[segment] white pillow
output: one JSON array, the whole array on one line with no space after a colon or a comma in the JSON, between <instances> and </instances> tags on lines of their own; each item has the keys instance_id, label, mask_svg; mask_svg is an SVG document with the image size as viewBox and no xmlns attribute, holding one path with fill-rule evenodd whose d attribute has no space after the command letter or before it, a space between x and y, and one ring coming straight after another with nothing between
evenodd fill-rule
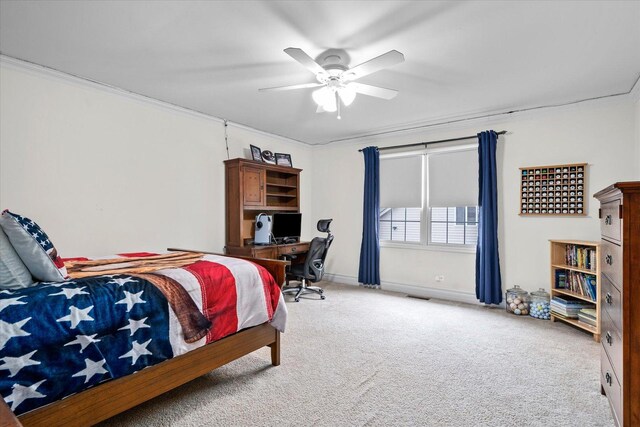
<instances>
[{"instance_id":1,"label":"white pillow","mask_svg":"<svg viewBox=\"0 0 640 427\"><path fill-rule=\"evenodd\" d=\"M0 229L0 288L5 289L12 289L29 287L34 284L31 274L18 255L4 232Z\"/></svg>"},{"instance_id":2,"label":"white pillow","mask_svg":"<svg viewBox=\"0 0 640 427\"><path fill-rule=\"evenodd\" d=\"M56 249L44 231L33 221L28 218L15 214L5 210L0 217L0 225L23 262L36 280L42 281L55 282L63 281L68 277L66 269L62 260L59 256Z\"/></svg>"}]
</instances>

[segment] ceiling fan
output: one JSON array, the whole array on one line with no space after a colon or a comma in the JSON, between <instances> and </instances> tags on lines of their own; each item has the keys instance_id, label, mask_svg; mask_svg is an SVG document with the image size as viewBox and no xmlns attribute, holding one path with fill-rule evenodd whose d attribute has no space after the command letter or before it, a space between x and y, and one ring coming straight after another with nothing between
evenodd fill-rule
<instances>
[{"instance_id":1,"label":"ceiling fan","mask_svg":"<svg viewBox=\"0 0 640 427\"><path fill-rule=\"evenodd\" d=\"M389 100L395 97L399 91L356 82L360 78L404 61L404 55L396 50L392 50L352 68L347 68L339 54L331 54L325 57L322 66L301 49L290 47L283 51L316 75L317 83L311 83L277 87L258 89L262 91L279 91L312 88L318 88L312 94L312 98L318 105L317 112L337 112L337 119L341 118L340 111L341 105L350 106L358 93L370 96Z\"/></svg>"}]
</instances>

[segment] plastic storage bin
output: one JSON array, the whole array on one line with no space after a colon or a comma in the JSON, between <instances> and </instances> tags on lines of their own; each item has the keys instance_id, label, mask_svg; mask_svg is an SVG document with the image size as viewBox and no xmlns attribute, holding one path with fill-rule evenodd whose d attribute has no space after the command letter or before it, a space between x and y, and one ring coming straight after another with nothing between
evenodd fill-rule
<instances>
[{"instance_id":1,"label":"plastic storage bin","mask_svg":"<svg viewBox=\"0 0 640 427\"><path fill-rule=\"evenodd\" d=\"M529 296L528 292L522 289L518 285L514 285L514 287L506 291L506 308L507 312L517 315L527 315L529 312Z\"/></svg>"},{"instance_id":2,"label":"plastic storage bin","mask_svg":"<svg viewBox=\"0 0 640 427\"><path fill-rule=\"evenodd\" d=\"M539 290L531 293L530 310L530 316L535 318L547 320L550 319L550 294L546 292L543 288L539 288Z\"/></svg>"}]
</instances>

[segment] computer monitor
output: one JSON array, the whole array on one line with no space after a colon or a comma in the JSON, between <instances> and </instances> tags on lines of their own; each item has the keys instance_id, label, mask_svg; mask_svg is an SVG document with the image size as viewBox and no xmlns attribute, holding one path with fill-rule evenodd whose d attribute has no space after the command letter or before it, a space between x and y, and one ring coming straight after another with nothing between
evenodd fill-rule
<instances>
[{"instance_id":1,"label":"computer monitor","mask_svg":"<svg viewBox=\"0 0 640 427\"><path fill-rule=\"evenodd\" d=\"M277 242L282 242L282 241L295 239L297 242L301 234L301 213L274 213L273 216L272 233Z\"/></svg>"}]
</instances>

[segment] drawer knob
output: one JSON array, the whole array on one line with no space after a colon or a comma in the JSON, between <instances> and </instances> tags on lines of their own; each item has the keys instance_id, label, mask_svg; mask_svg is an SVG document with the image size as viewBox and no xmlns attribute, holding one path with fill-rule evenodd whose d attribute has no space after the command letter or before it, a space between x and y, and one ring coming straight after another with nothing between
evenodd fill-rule
<instances>
[{"instance_id":1,"label":"drawer knob","mask_svg":"<svg viewBox=\"0 0 640 427\"><path fill-rule=\"evenodd\" d=\"M605 261L608 265L612 265L613 264L613 260L612 255L608 254L605 257Z\"/></svg>"},{"instance_id":2,"label":"drawer knob","mask_svg":"<svg viewBox=\"0 0 640 427\"><path fill-rule=\"evenodd\" d=\"M291 252L296 252L296 247L292 247L291 250Z\"/></svg>"},{"instance_id":3,"label":"drawer knob","mask_svg":"<svg viewBox=\"0 0 640 427\"><path fill-rule=\"evenodd\" d=\"M611 346L612 344L612 336L610 332L606 332L605 337L607 343Z\"/></svg>"},{"instance_id":4,"label":"drawer knob","mask_svg":"<svg viewBox=\"0 0 640 427\"><path fill-rule=\"evenodd\" d=\"M606 303L611 304L612 304L612 296L608 291L605 297L605 299Z\"/></svg>"},{"instance_id":5,"label":"drawer knob","mask_svg":"<svg viewBox=\"0 0 640 427\"><path fill-rule=\"evenodd\" d=\"M605 225L612 225L612 216L610 215L606 215L605 220Z\"/></svg>"},{"instance_id":6,"label":"drawer knob","mask_svg":"<svg viewBox=\"0 0 640 427\"><path fill-rule=\"evenodd\" d=\"M605 376L606 381L609 385L610 387L612 384L612 376L607 372Z\"/></svg>"}]
</instances>

